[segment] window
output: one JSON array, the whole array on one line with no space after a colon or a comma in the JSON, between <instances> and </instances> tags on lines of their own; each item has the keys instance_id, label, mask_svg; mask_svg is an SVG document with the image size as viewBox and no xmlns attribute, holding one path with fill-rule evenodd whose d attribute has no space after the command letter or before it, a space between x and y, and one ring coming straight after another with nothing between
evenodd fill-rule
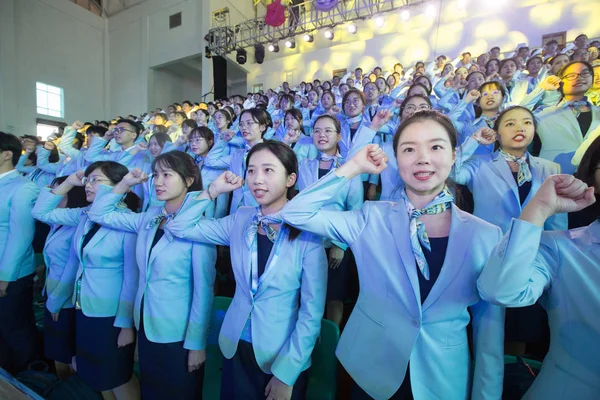
<instances>
[{"instance_id":1,"label":"window","mask_svg":"<svg viewBox=\"0 0 600 400\"><path fill-rule=\"evenodd\" d=\"M36 83L37 113L41 114L59 118L64 118L64 92L62 88L57 87L38 82Z\"/></svg>"},{"instance_id":2,"label":"window","mask_svg":"<svg viewBox=\"0 0 600 400\"><path fill-rule=\"evenodd\" d=\"M47 140L51 136L60 136L62 131L66 125L64 122L53 121L45 119L37 118L36 123L37 132L36 136L42 140Z\"/></svg>"},{"instance_id":3,"label":"window","mask_svg":"<svg viewBox=\"0 0 600 400\"><path fill-rule=\"evenodd\" d=\"M174 14L169 16L169 29L173 29L174 28L182 25L182 17L181 12Z\"/></svg>"},{"instance_id":4,"label":"window","mask_svg":"<svg viewBox=\"0 0 600 400\"><path fill-rule=\"evenodd\" d=\"M263 84L261 83L257 84L254 84L253 87L253 93L257 93L261 91L262 89L263 91Z\"/></svg>"}]
</instances>

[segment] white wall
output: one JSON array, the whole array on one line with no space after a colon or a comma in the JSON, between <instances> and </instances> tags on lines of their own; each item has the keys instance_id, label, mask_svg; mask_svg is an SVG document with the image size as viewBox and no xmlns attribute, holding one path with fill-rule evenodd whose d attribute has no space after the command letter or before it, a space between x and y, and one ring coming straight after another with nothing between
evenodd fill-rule
<instances>
[{"instance_id":1,"label":"white wall","mask_svg":"<svg viewBox=\"0 0 600 400\"><path fill-rule=\"evenodd\" d=\"M394 63L399 61L406 65L422 60L432 60L437 55L444 54L454 58L464 51L470 51L474 57L496 45L504 51L514 50L519 43L527 43L531 46L541 46L542 34L566 31L568 41L573 40L578 33L585 32L591 37L600 36L600 26L597 22L597 17L600 13L600 0L504 0L505 6L498 6L499 2L469 0L466 10L458 11L455 0L444 0L439 27L437 20L428 18L418 9L413 9L411 20L406 23L402 22L398 13L385 14L385 26L377 29L373 20L366 20L357 24L359 28L357 35L350 35L345 26L336 26L334 41L324 39L322 31L315 32L315 42L306 44L301 37L296 37L296 49L287 49L281 42L279 54L267 52L263 65L254 64L253 55L248 54L249 63L245 66L248 70L248 92L256 83L263 83L265 89L278 87L285 79L286 72L293 72L294 80L291 84L316 79L330 79L333 71L337 69L361 67L366 71L378 65L390 70Z\"/></svg>"},{"instance_id":2,"label":"white wall","mask_svg":"<svg viewBox=\"0 0 600 400\"><path fill-rule=\"evenodd\" d=\"M36 81L64 88L64 103L65 117L62 121L70 123L77 119L86 120L103 119L108 116L105 107L105 56L104 19L67 0L1 0L0 5L0 129L18 134L35 134L36 118L59 120L61 119L36 114Z\"/></svg>"}]
</instances>

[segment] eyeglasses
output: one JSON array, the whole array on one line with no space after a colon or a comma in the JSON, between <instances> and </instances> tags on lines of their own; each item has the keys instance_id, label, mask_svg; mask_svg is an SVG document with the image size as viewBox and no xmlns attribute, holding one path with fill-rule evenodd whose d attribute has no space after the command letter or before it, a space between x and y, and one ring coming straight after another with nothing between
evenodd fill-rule
<instances>
[{"instance_id":1,"label":"eyeglasses","mask_svg":"<svg viewBox=\"0 0 600 400\"><path fill-rule=\"evenodd\" d=\"M206 140L207 139L196 137L194 138L189 139L189 143L191 144L192 143L200 143Z\"/></svg>"},{"instance_id":2,"label":"eyeglasses","mask_svg":"<svg viewBox=\"0 0 600 400\"><path fill-rule=\"evenodd\" d=\"M406 111L414 112L415 111L429 110L432 108L427 104L422 104L417 106L415 105L408 105L403 109Z\"/></svg>"},{"instance_id":3,"label":"eyeglasses","mask_svg":"<svg viewBox=\"0 0 600 400\"><path fill-rule=\"evenodd\" d=\"M121 134L125 131L127 131L135 134L136 132L125 128L123 127L115 127L114 130L115 133L117 133Z\"/></svg>"},{"instance_id":4,"label":"eyeglasses","mask_svg":"<svg viewBox=\"0 0 600 400\"><path fill-rule=\"evenodd\" d=\"M359 99L355 99L354 101L348 100L343 104L348 105L352 105L350 104L357 106L361 104L363 102Z\"/></svg>"},{"instance_id":5,"label":"eyeglasses","mask_svg":"<svg viewBox=\"0 0 600 400\"><path fill-rule=\"evenodd\" d=\"M241 127L245 127L250 128L252 125L257 124L259 123L255 121L247 121L245 122L240 122L239 125Z\"/></svg>"},{"instance_id":6,"label":"eyeglasses","mask_svg":"<svg viewBox=\"0 0 600 400\"><path fill-rule=\"evenodd\" d=\"M495 90L491 92L484 92L480 95L483 97L487 97L491 95L495 96L501 93L501 91L499 90Z\"/></svg>"},{"instance_id":7,"label":"eyeglasses","mask_svg":"<svg viewBox=\"0 0 600 400\"><path fill-rule=\"evenodd\" d=\"M327 135L336 134L338 133L335 130L331 129L316 129L314 130L313 131L313 135L319 135L323 133Z\"/></svg>"},{"instance_id":8,"label":"eyeglasses","mask_svg":"<svg viewBox=\"0 0 600 400\"><path fill-rule=\"evenodd\" d=\"M578 78L580 77L586 79L592 76L592 74L589 70L585 70L580 73L571 73L563 76L562 79L565 80L570 81L574 81Z\"/></svg>"},{"instance_id":9,"label":"eyeglasses","mask_svg":"<svg viewBox=\"0 0 600 400\"><path fill-rule=\"evenodd\" d=\"M84 187L85 186L88 184L94 186L99 183L104 182L110 182L110 180L108 179L95 176L90 178L89 177L85 177L82 179L82 183Z\"/></svg>"}]
</instances>

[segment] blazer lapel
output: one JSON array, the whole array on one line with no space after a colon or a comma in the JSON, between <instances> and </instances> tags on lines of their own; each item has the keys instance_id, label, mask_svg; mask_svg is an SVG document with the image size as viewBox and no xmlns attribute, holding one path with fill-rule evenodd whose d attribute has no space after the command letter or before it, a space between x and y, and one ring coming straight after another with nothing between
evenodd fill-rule
<instances>
[{"instance_id":1,"label":"blazer lapel","mask_svg":"<svg viewBox=\"0 0 600 400\"><path fill-rule=\"evenodd\" d=\"M395 218L392 218L391 227L394 239L394 242L401 257L404 268L412 287L414 294L416 303L418 304L419 310L421 312L420 290L416 263L410 241L410 236L408 228L409 224L407 211L406 212L403 200L398 201L400 202L395 203L392 209L396 212Z\"/></svg>"},{"instance_id":2,"label":"blazer lapel","mask_svg":"<svg viewBox=\"0 0 600 400\"><path fill-rule=\"evenodd\" d=\"M456 206L452 205L452 217L449 237L445 259L439 276L423 304L423 311L427 310L441 295L455 278L462 267L469 247L468 241L464 239L471 236L472 228L466 219L461 216Z\"/></svg>"},{"instance_id":3,"label":"blazer lapel","mask_svg":"<svg viewBox=\"0 0 600 400\"><path fill-rule=\"evenodd\" d=\"M153 249L151 247L159 227L159 223L148 230L149 234L146 241L146 247L147 269L151 265L154 260L164 249L172 240L172 236L163 235L156 244Z\"/></svg>"},{"instance_id":4,"label":"blazer lapel","mask_svg":"<svg viewBox=\"0 0 600 400\"><path fill-rule=\"evenodd\" d=\"M82 254L84 258L86 253L87 253L86 249L89 249L97 245L110 231L110 229L103 226L102 225L99 229L90 240L86 246L86 247L82 249ZM85 232L84 235L89 231L89 227Z\"/></svg>"},{"instance_id":5,"label":"blazer lapel","mask_svg":"<svg viewBox=\"0 0 600 400\"><path fill-rule=\"evenodd\" d=\"M525 207L538 190L543 182L544 169L537 157L529 156L530 169L532 176L532 184L531 189L524 202L521 207Z\"/></svg>"},{"instance_id":6,"label":"blazer lapel","mask_svg":"<svg viewBox=\"0 0 600 400\"><path fill-rule=\"evenodd\" d=\"M493 161L490 165L492 170L507 183L510 188L513 195L513 201L520 206L520 199L517 185L508 164L500 154L497 151L493 156Z\"/></svg>"}]
</instances>

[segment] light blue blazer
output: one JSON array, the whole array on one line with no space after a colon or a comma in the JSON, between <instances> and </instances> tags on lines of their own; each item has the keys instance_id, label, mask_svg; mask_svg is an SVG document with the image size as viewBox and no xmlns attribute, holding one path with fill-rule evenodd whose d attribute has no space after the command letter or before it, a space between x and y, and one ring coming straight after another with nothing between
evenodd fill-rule
<instances>
[{"instance_id":1,"label":"light blue blazer","mask_svg":"<svg viewBox=\"0 0 600 400\"><path fill-rule=\"evenodd\" d=\"M162 207L153 207L143 213L125 213L117 211L116 206L123 195L110 192L112 188L103 185L88 214L90 220L112 229L133 233L137 233L136 256L140 277L134 304L134 317L136 329L140 328L140 315L143 300L143 322L145 333L149 340L156 343L167 343L184 342L184 348L191 350L203 350L206 346L213 296L213 290L215 275L216 250L214 246L194 242L174 237L166 232L151 250L159 224L150 223L162 212ZM190 192L187 196L195 196L199 192Z\"/></svg>"},{"instance_id":2,"label":"light blue blazer","mask_svg":"<svg viewBox=\"0 0 600 400\"><path fill-rule=\"evenodd\" d=\"M479 292L485 300L508 307L521 307L530 306L540 299L548 314L551 338L549 351L544 360L540 373L523 398L529 400L571 400L597 400L600 395L600 319L597 314L600 309L600 293L597 286L600 281L600 221L596 221L587 227L565 231L543 232L541 228L523 220L513 220L509 230L494 250L478 281Z\"/></svg>"},{"instance_id":3,"label":"light blue blazer","mask_svg":"<svg viewBox=\"0 0 600 400\"><path fill-rule=\"evenodd\" d=\"M547 108L537 114L538 124L536 130L541 140L542 145L539 157L558 163L561 167L563 173L573 174L577 168L571 162L573 156L581 144L591 135L594 130L600 126L600 107L592 106L591 110L592 116L592 122L587 132L582 133L575 115L569 107L557 106Z\"/></svg>"},{"instance_id":4,"label":"light blue blazer","mask_svg":"<svg viewBox=\"0 0 600 400\"><path fill-rule=\"evenodd\" d=\"M85 160L85 153L87 152L87 148L77 149L73 147L73 142L77 132L70 127L65 127L64 133L59 144L60 151L68 157L59 165L56 176L67 176L79 170L85 171L86 167L90 164ZM40 157L38 154L38 163L41 163L40 168L50 168L49 166L47 157ZM101 149L101 144L96 143L96 146ZM92 141L92 146L96 148L94 145L94 141Z\"/></svg>"},{"instance_id":5,"label":"light blue blazer","mask_svg":"<svg viewBox=\"0 0 600 400\"><path fill-rule=\"evenodd\" d=\"M245 232L257 211L257 207L241 207L236 213L221 219L198 219L210 202L206 200L187 199L193 203L164 226L172 234L189 240L226 246L230 246L232 267L236 280L236 290L231 304L225 316L219 337L219 345L224 356L229 359L233 357L246 326L250 324L251 338L256 360L262 371L274 375L288 385L293 385L301 372L311 366L311 354L320 332L321 321L324 310L327 279L327 261L321 238L307 233L302 233L290 242L288 235L288 227L283 226L277 242L273 247L264 272L259 279L256 294L251 292L251 254L245 241Z\"/></svg>"},{"instance_id":6,"label":"light blue blazer","mask_svg":"<svg viewBox=\"0 0 600 400\"><path fill-rule=\"evenodd\" d=\"M518 185L513 176L509 165L498 151L488 156L479 156L465 159L479 144L472 138L468 138L461 148L454 171L454 180L458 183L468 186L473 195L474 205L474 215L501 228L504 233L509 229L512 218L517 218L547 177L554 174L560 174L560 166L553 162L529 155L530 170L532 174L532 183L530 191L522 206L520 202ZM567 213L562 213L553 216L546 221L545 230L564 230L568 229Z\"/></svg>"},{"instance_id":7,"label":"light blue blazer","mask_svg":"<svg viewBox=\"0 0 600 400\"><path fill-rule=\"evenodd\" d=\"M493 248L501 238L501 229L453 207L448 247L441 273L425 301L421 305L418 272L409 238L409 217L402 202L365 202L361 210L343 212L322 210L323 205L347 184L347 179L331 173L298 195L285 206L281 214L284 221L302 230L345 243L350 247L357 261L360 289L358 300L341 337L336 353L341 363L360 387L376 400L389 398L400 388L409 360L412 389L415 399L501 399L503 372L504 309L481 300L475 283ZM474 339L474 366L471 362L467 337L467 327L471 319L468 309L472 312Z\"/></svg>"},{"instance_id":8,"label":"light blue blazer","mask_svg":"<svg viewBox=\"0 0 600 400\"><path fill-rule=\"evenodd\" d=\"M360 177L356 177L346 182L348 183L344 189L339 191L324 207L329 210L346 211L359 209L362 207L364 196L364 189ZM306 159L300 163L298 170L297 188L300 191L311 185L319 179L319 159L314 159L310 160ZM333 242L338 247L346 251L347 246L339 242ZM328 242L325 245L326 248L332 247Z\"/></svg>"},{"instance_id":9,"label":"light blue blazer","mask_svg":"<svg viewBox=\"0 0 600 400\"><path fill-rule=\"evenodd\" d=\"M44 187L50 184L55 178L55 174L46 171L36 166L26 166L24 165L28 158L28 154L22 154L19 159L18 163L15 168L20 172L24 174L26 178L30 180L34 183L40 187ZM42 147L39 145L38 149Z\"/></svg>"},{"instance_id":10,"label":"light blue blazer","mask_svg":"<svg viewBox=\"0 0 600 400\"><path fill-rule=\"evenodd\" d=\"M0 179L0 190L2 194L0 202L0 281L12 282L32 274L36 268L32 243L35 232L35 222L30 213L40 190L35 184L20 175L18 171L14 170Z\"/></svg>"},{"instance_id":11,"label":"light blue blazer","mask_svg":"<svg viewBox=\"0 0 600 400\"><path fill-rule=\"evenodd\" d=\"M46 187L40 194L32 213L35 218L45 223L77 227L73 236L70 260L63 273L60 281L54 290L56 303L46 305L50 312L58 312L71 296L74 305L77 293L73 288L81 277L81 310L87 317L115 317L114 327L129 328L134 327L133 314L133 303L138 283L138 270L135 258L135 250L136 234L101 227L85 247L81 248L85 234L91 229L92 224L87 215L87 208L67 209L56 208L63 197L54 194ZM127 209L118 211L124 213L133 213Z\"/></svg>"},{"instance_id":12,"label":"light blue blazer","mask_svg":"<svg viewBox=\"0 0 600 400\"><path fill-rule=\"evenodd\" d=\"M46 308L54 310L64 308L73 308L72 302L68 298L66 301L58 296L58 292L54 293L61 281L66 267L69 264L71 255L72 239L76 230L76 226L69 226L53 225L47 238L44 246L43 255L46 267L46 273L45 290L47 297ZM58 304L61 300L63 304Z\"/></svg>"}]
</instances>

